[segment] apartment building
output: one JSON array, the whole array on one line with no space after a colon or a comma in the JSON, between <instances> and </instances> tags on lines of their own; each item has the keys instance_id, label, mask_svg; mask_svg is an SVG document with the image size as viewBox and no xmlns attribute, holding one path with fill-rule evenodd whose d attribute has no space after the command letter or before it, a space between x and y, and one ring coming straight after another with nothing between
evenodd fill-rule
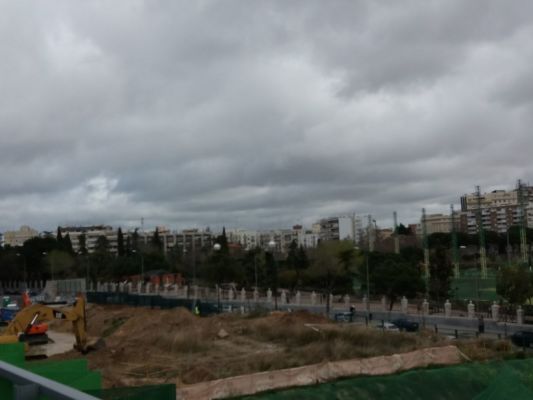
<instances>
[{"instance_id":1,"label":"apartment building","mask_svg":"<svg viewBox=\"0 0 533 400\"><path fill-rule=\"evenodd\" d=\"M180 232L172 232L165 227L157 227L158 233L163 246L164 253L166 253L176 246L182 251L185 249L185 252L198 251L203 248L212 246L213 240L211 232L197 229L187 229ZM85 235L86 247L91 254L95 249L98 238L102 236L106 237L109 247L109 251L114 254L118 254L118 230L110 226L100 225L94 226L60 227L63 237L68 233L70 237L74 251L79 253L80 247L79 239L82 234ZM137 231L139 244L147 246L151 241L154 235L156 229L145 231ZM126 244L127 239L133 236L135 230L123 231L124 244Z\"/></svg>"},{"instance_id":2,"label":"apartment building","mask_svg":"<svg viewBox=\"0 0 533 400\"><path fill-rule=\"evenodd\" d=\"M25 241L35 237L39 237L39 232L27 225L22 225L19 230L11 231L5 231L3 235L3 241L4 245L15 246L22 246Z\"/></svg>"},{"instance_id":3,"label":"apartment building","mask_svg":"<svg viewBox=\"0 0 533 400\"><path fill-rule=\"evenodd\" d=\"M481 221L484 229L502 233L507 231L508 227L521 224L522 218L522 207L520 203L518 188L511 191L496 190L489 193L484 193L478 197L475 193L467 195L461 196L461 209L463 213L467 232L471 234L477 233L478 229L478 213L479 205L481 205ZM525 213L524 218L527 226L533 226L533 186L522 186L522 193Z\"/></svg>"},{"instance_id":4,"label":"apartment building","mask_svg":"<svg viewBox=\"0 0 533 400\"><path fill-rule=\"evenodd\" d=\"M107 240L109 247L108 246L109 251L115 254L117 253L118 233L115 229L110 226L104 225L94 225L90 226L69 226L59 227L63 237L68 234L70 238L74 252L79 252L81 248L80 243L80 236L85 235L85 246L88 251L92 253L95 249L99 237L104 236Z\"/></svg>"},{"instance_id":5,"label":"apartment building","mask_svg":"<svg viewBox=\"0 0 533 400\"><path fill-rule=\"evenodd\" d=\"M239 243L244 250L250 250L259 246L259 232L255 230L235 229L226 229L226 235L228 242L233 243Z\"/></svg>"},{"instance_id":6,"label":"apartment building","mask_svg":"<svg viewBox=\"0 0 533 400\"><path fill-rule=\"evenodd\" d=\"M354 215L350 216L343 216L331 217L322 219L318 222L320 227L319 233L320 239L325 241L334 240L352 240L355 244L359 242L363 229L362 219L357 216Z\"/></svg>"}]
</instances>

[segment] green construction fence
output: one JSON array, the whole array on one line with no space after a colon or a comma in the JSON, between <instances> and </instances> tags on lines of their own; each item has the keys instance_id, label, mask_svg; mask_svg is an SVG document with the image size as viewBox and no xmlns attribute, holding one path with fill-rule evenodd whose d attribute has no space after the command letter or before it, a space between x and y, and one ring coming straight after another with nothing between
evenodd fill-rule
<instances>
[{"instance_id":1,"label":"green construction fence","mask_svg":"<svg viewBox=\"0 0 533 400\"><path fill-rule=\"evenodd\" d=\"M89 370L86 359L80 359L60 361L25 361L25 351L23 342L13 344L0 344L0 360L4 361L39 375L56 381L104 400L175 400L176 396L175 385L161 385L125 388L102 389L102 378L100 372ZM11 380L0 378L0 399L9 400L13 399L13 385ZM49 400L44 394L38 400Z\"/></svg>"},{"instance_id":2,"label":"green construction fence","mask_svg":"<svg viewBox=\"0 0 533 400\"><path fill-rule=\"evenodd\" d=\"M363 377L346 379L324 384L264 393L252 396L239 397L246 400L281 400L295 399L318 400L350 399L367 400L382 399L393 400L420 400L424 399L441 400L525 400L533 399L533 359L524 359L520 360L498 361L483 363L471 363L448 367L415 370L389 376Z\"/></svg>"}]
</instances>

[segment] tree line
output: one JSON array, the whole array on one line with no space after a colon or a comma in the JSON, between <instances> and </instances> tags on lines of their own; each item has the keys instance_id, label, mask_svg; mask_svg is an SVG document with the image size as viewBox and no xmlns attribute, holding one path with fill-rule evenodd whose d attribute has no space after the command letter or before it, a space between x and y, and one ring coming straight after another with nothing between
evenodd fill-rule
<instances>
[{"instance_id":1,"label":"tree line","mask_svg":"<svg viewBox=\"0 0 533 400\"><path fill-rule=\"evenodd\" d=\"M117 234L117 248L115 252L111 252L109 240L104 236L97 237L93 252L87 252L86 236L82 234L78 237L79 250L75 253L69 234L63 235L59 227L55 236L31 238L21 246L0 248L0 281L28 281L71 278L86 278L90 281L117 281L124 280L133 275L140 275L142 267L146 273L179 273L190 285L193 281L201 285L220 285L232 283L240 287L270 289L276 294L280 287L291 292L298 290L314 290L326 295L356 294L361 295L369 293L372 297L386 295L391 305L404 295L410 298L423 296L441 302L453 296L451 285L453 270L451 256L451 235L439 233L429 235L430 257L430 278L427 283L423 278L423 250L418 246L404 246L398 254L377 251L371 252L356 246L350 241L321 241L316 248L304 248L295 242L291 243L286 253L267 251L258 247L247 250L229 244L224 231L213 240L220 245L219 251L214 251L211 244L194 246L195 251L176 246L164 252L161 238L157 229L145 244L136 230L125 238L120 227ZM498 281L498 294L512 302L524 301L533 296L533 275L527 270L516 267L500 270ZM475 235L459 234L459 244L477 244ZM461 263L475 265L478 261L476 253L462 255ZM501 244L501 236L488 233L487 238L488 245ZM519 232L514 230L509 232L514 244L519 237Z\"/></svg>"}]
</instances>

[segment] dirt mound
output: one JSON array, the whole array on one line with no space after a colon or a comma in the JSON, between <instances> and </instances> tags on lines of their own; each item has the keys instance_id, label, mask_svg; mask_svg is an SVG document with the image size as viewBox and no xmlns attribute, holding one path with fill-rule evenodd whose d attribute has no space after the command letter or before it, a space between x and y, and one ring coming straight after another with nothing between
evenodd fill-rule
<instances>
[{"instance_id":1,"label":"dirt mound","mask_svg":"<svg viewBox=\"0 0 533 400\"><path fill-rule=\"evenodd\" d=\"M361 332L339 327L323 316L303 311L288 313L277 312L264 316L250 317L233 314L224 314L207 317L199 317L182 308L166 310L123 306L93 306L88 308L88 319L87 323L89 336L103 338L106 345L87 355L90 368L102 370L105 387L167 383L180 385L262 371L293 367L306 364L351 357L375 355L413 349L423 340L430 342L431 338L402 337L385 347L379 341L390 342L389 338L364 328L358 328ZM60 359L78 358L80 353L72 352L52 358Z\"/></svg>"}]
</instances>

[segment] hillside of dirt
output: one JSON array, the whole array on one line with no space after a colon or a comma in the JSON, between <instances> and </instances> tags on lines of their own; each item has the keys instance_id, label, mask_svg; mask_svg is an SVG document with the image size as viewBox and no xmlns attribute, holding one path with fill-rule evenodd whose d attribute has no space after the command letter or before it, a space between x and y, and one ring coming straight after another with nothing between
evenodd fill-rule
<instances>
[{"instance_id":1,"label":"hillside of dirt","mask_svg":"<svg viewBox=\"0 0 533 400\"><path fill-rule=\"evenodd\" d=\"M326 361L400 353L420 348L448 344L446 340L430 334L415 335L384 332L371 328L334 324L324 317L306 312L282 313L249 317L230 314L224 314L207 317L198 317L183 309L164 310L121 306L89 306L87 328L91 337L102 337L106 345L86 355L90 368L102 371L105 387L126 386L167 383L174 383L178 386L249 373L293 367ZM55 359L80 358L79 353L73 351L51 358ZM50 329L65 331L69 326L55 323Z\"/></svg>"}]
</instances>

